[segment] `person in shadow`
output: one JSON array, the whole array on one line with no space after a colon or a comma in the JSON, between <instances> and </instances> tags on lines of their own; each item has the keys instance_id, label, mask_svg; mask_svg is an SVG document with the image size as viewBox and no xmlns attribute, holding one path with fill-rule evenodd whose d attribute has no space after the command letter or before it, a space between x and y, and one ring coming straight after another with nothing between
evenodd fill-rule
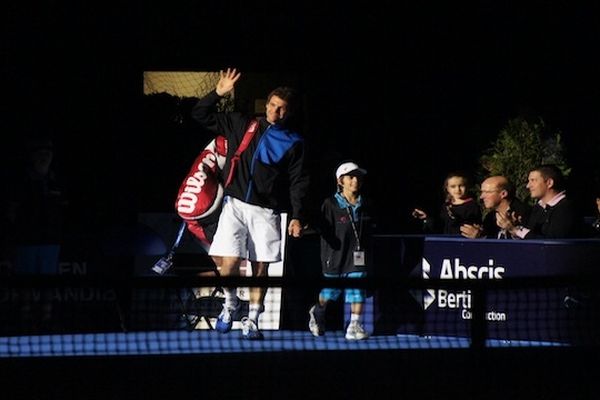
<instances>
[{"instance_id":1,"label":"person in shadow","mask_svg":"<svg viewBox=\"0 0 600 400\"><path fill-rule=\"evenodd\" d=\"M52 140L48 138L34 138L26 140L24 145L25 155L23 169L9 180L6 200L5 218L9 225L8 229L11 234L12 261L10 273L23 276L56 275L58 271L61 243L68 201L62 185L53 169L54 149ZM35 289L23 291L19 319L25 323L25 328L38 329L39 326L50 322L53 306L52 293L51 289L42 289L39 293Z\"/></svg>"}]
</instances>

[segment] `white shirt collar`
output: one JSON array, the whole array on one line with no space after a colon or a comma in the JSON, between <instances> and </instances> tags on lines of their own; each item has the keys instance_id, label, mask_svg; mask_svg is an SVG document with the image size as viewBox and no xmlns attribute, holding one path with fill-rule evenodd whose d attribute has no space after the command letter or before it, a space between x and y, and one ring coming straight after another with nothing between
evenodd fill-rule
<instances>
[{"instance_id":1,"label":"white shirt collar","mask_svg":"<svg viewBox=\"0 0 600 400\"><path fill-rule=\"evenodd\" d=\"M548 206L552 207L554 206L566 197L566 191L562 191L555 196L549 201L545 203L541 200L538 201L538 203L541 207L545 209Z\"/></svg>"}]
</instances>

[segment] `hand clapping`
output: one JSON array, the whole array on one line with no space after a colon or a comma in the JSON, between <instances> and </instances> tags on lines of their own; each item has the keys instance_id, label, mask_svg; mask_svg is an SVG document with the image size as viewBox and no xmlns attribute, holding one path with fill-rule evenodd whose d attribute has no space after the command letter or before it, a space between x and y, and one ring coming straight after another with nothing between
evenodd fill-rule
<instances>
[{"instance_id":1,"label":"hand clapping","mask_svg":"<svg viewBox=\"0 0 600 400\"><path fill-rule=\"evenodd\" d=\"M504 212L496 211L496 222L499 227L507 231L510 231L515 228L519 221L515 216L515 213Z\"/></svg>"}]
</instances>

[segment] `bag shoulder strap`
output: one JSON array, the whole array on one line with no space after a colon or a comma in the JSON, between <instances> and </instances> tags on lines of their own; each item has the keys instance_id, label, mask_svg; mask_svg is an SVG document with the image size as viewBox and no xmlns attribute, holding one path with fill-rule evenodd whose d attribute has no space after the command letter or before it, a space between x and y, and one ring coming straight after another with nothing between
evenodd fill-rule
<instances>
[{"instance_id":1,"label":"bag shoulder strap","mask_svg":"<svg viewBox=\"0 0 600 400\"><path fill-rule=\"evenodd\" d=\"M249 124L240 144L231 160L229 172L225 185L225 187L229 186L229 185L233 179L233 175L236 167L241 155L245 150L248 146L257 130L259 124L256 119L252 119Z\"/></svg>"},{"instance_id":2,"label":"bag shoulder strap","mask_svg":"<svg viewBox=\"0 0 600 400\"><path fill-rule=\"evenodd\" d=\"M257 120L253 119L250 123L238 148L234 156L235 156L239 157L243 151L245 151L257 130L258 126L259 125Z\"/></svg>"}]
</instances>

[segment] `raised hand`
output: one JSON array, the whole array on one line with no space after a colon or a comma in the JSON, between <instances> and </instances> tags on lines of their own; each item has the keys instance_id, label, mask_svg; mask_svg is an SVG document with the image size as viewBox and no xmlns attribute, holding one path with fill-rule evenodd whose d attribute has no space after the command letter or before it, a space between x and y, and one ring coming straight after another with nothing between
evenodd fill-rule
<instances>
[{"instance_id":1,"label":"raised hand","mask_svg":"<svg viewBox=\"0 0 600 400\"><path fill-rule=\"evenodd\" d=\"M220 78L215 88L216 92L219 96L224 96L233 90L235 84L242 74L234 68L228 68L225 72L222 69L220 72Z\"/></svg>"}]
</instances>

